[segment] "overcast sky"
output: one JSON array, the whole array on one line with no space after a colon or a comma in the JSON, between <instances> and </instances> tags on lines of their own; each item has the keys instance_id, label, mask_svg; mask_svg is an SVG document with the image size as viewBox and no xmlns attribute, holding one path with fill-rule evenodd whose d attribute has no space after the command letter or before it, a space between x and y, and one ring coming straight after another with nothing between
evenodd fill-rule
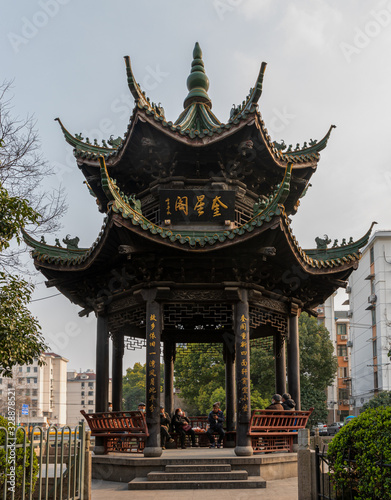
<instances>
[{"instance_id":1,"label":"overcast sky","mask_svg":"<svg viewBox=\"0 0 391 500\"><path fill-rule=\"evenodd\" d=\"M129 55L136 78L153 102L162 102L167 119L174 121L182 111L194 43L198 41L202 49L214 112L222 122L227 122L232 105L240 103L254 84L262 61L267 62L263 94L259 102L261 112L272 139L294 144L323 137L332 123L337 126L321 159L310 188L293 220L293 230L302 248L314 248L314 237L328 234L331 239L359 238L366 232L371 222L377 220L379 229L391 229L391 173L389 155L389 138L391 130L391 1L372 2L360 0L329 1L229 0L148 0L140 1L64 0L21 0L7 3L3 0L0 21L1 45L1 79L14 79L14 111L17 116L35 113L44 155L56 167L57 175L48 182L52 187L64 186L70 207L57 237L80 236L79 247L89 247L98 235L102 217L83 183L83 178L54 118L59 116L69 131L100 140L124 135L134 103L127 86L123 56ZM52 350L68 358L70 369L95 368L95 318L78 319L78 309L61 296L33 302L30 307L38 318ZM56 289L47 289L42 284L37 287L34 300L56 294ZM141 351L125 355L125 366L145 359ZM35 281L43 282L42 274ZM54 243L54 236L46 239Z\"/></svg>"}]
</instances>

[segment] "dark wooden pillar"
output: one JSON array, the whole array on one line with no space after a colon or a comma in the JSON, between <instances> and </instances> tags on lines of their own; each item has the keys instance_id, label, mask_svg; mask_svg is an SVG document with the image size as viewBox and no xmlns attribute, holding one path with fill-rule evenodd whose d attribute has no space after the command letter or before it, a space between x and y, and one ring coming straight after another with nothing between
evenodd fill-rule
<instances>
[{"instance_id":1,"label":"dark wooden pillar","mask_svg":"<svg viewBox=\"0 0 391 500\"><path fill-rule=\"evenodd\" d=\"M299 346L298 314L292 314L289 318L289 339L287 351L288 353L288 382L289 392L296 403L296 409L301 410L300 385L300 369Z\"/></svg>"},{"instance_id":2,"label":"dark wooden pillar","mask_svg":"<svg viewBox=\"0 0 391 500\"><path fill-rule=\"evenodd\" d=\"M124 343L124 339L122 334L116 334L113 336L112 355L112 405L113 411L122 411L122 398L123 376L123 365Z\"/></svg>"},{"instance_id":3,"label":"dark wooden pillar","mask_svg":"<svg viewBox=\"0 0 391 500\"><path fill-rule=\"evenodd\" d=\"M161 304L155 300L157 291L152 289L144 292L144 297L146 301L146 368L147 372L146 377L146 416L149 434L144 451L144 456L151 457L156 457L161 456L162 452L160 438L160 347L162 323L162 317Z\"/></svg>"},{"instance_id":4,"label":"dark wooden pillar","mask_svg":"<svg viewBox=\"0 0 391 500\"><path fill-rule=\"evenodd\" d=\"M235 304L235 315L234 319L235 337L236 369L237 412L237 428L235 454L239 456L247 456L252 455L253 451L251 444L251 438L247 435L249 422L251 417L250 388L250 380L249 331L249 313L248 294L247 290L242 289L240 292L241 300Z\"/></svg>"},{"instance_id":5,"label":"dark wooden pillar","mask_svg":"<svg viewBox=\"0 0 391 500\"><path fill-rule=\"evenodd\" d=\"M107 320L106 316L98 315L97 318L97 328L96 351L96 373L95 396L95 412L103 412L108 410L108 396L109 374L109 340ZM104 454L103 438L96 438L95 442L94 453L97 454Z\"/></svg>"},{"instance_id":6,"label":"dark wooden pillar","mask_svg":"<svg viewBox=\"0 0 391 500\"><path fill-rule=\"evenodd\" d=\"M227 334L224 339L223 350L225 365L225 379L226 401L226 431L234 431L236 427L236 421L235 388L235 372L234 368L235 356L235 336L232 334ZM233 436L228 434L226 439L225 446L231 448L235 446Z\"/></svg>"},{"instance_id":7,"label":"dark wooden pillar","mask_svg":"<svg viewBox=\"0 0 391 500\"><path fill-rule=\"evenodd\" d=\"M165 342L164 345L164 398L165 411L172 417L174 413L174 366L176 346L175 342Z\"/></svg>"},{"instance_id":8,"label":"dark wooden pillar","mask_svg":"<svg viewBox=\"0 0 391 500\"><path fill-rule=\"evenodd\" d=\"M279 332L274 335L274 346L275 368L275 372L276 380L275 387L276 393L281 395L286 392L286 367L285 344L285 340L282 334Z\"/></svg>"}]
</instances>

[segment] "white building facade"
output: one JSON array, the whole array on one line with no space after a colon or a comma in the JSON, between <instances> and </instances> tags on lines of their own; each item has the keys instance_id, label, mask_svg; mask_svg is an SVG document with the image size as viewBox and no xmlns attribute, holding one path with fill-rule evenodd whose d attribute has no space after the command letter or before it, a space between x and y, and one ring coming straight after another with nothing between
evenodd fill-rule
<instances>
[{"instance_id":1,"label":"white building facade","mask_svg":"<svg viewBox=\"0 0 391 500\"><path fill-rule=\"evenodd\" d=\"M351 359L352 401L355 415L359 414L361 406L381 391L391 391L391 361L388 356L391 340L391 231L376 231L363 251L358 270L351 274L349 281L349 288L350 296L349 301L350 331Z\"/></svg>"},{"instance_id":2,"label":"white building facade","mask_svg":"<svg viewBox=\"0 0 391 500\"><path fill-rule=\"evenodd\" d=\"M15 395L16 423L24 425L52 425L61 426L66 424L66 415L67 407L66 403L67 393L66 375L68 359L54 353L43 353L45 365L39 367L37 358L32 364L13 367L13 378L0 377L0 413L7 418L7 404L8 390L11 389Z\"/></svg>"}]
</instances>

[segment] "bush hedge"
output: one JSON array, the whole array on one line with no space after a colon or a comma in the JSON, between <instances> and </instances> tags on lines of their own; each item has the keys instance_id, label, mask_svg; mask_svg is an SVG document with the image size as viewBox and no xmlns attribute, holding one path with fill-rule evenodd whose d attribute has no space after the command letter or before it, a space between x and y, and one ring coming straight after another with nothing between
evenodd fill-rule
<instances>
[{"instance_id":1,"label":"bush hedge","mask_svg":"<svg viewBox=\"0 0 391 500\"><path fill-rule=\"evenodd\" d=\"M358 417L353 419L338 432L329 445L328 452L330 475L337 492L347 492L351 487L354 493L354 498L361 499L379 498L383 500L391 498L391 476L389 467L381 467L379 463L391 464L391 406L374 408L366 410ZM353 459L353 463L348 461Z\"/></svg>"},{"instance_id":2,"label":"bush hedge","mask_svg":"<svg viewBox=\"0 0 391 500\"><path fill-rule=\"evenodd\" d=\"M6 464L6 454L5 450L0 448L0 495L3 499L4 487L4 483L8 481L7 487L8 487L7 499L12 499L12 489L14 489L14 500L22 500L22 488L23 470L24 451L22 446L15 449L15 455L9 450ZM33 466L32 482L30 485L30 475L31 471L30 458L31 451L29 446L26 447L25 468L25 495L23 498L27 498L31 488L34 491L38 473L38 460L34 451L32 468ZM15 425L0 415L0 426L8 430L9 436L8 444L14 444L13 437L16 433L16 438L15 445L23 444L24 440L24 432L20 429L15 429ZM0 430L0 447L5 446L5 434L4 430ZM15 485L13 486L10 482L13 476L14 471ZM13 430L16 430L15 434L13 434ZM28 438L25 443L29 443Z\"/></svg>"}]
</instances>

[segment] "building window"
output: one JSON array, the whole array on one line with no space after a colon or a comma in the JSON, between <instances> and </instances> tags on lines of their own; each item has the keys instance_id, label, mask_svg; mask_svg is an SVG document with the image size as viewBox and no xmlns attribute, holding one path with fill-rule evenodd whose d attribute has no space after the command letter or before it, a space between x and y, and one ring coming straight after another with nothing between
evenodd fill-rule
<instances>
[{"instance_id":1,"label":"building window","mask_svg":"<svg viewBox=\"0 0 391 500\"><path fill-rule=\"evenodd\" d=\"M92 400L88 400L88 405L93 405L94 403L94 401Z\"/></svg>"},{"instance_id":2,"label":"building window","mask_svg":"<svg viewBox=\"0 0 391 500\"><path fill-rule=\"evenodd\" d=\"M32 411L32 416L35 417L37 416L37 412L36 411Z\"/></svg>"},{"instance_id":3,"label":"building window","mask_svg":"<svg viewBox=\"0 0 391 500\"><path fill-rule=\"evenodd\" d=\"M94 410L90 409L88 411L89 414L93 413L93 411Z\"/></svg>"},{"instance_id":4,"label":"building window","mask_svg":"<svg viewBox=\"0 0 391 500\"><path fill-rule=\"evenodd\" d=\"M342 335L346 335L346 323L339 323L341 324L337 324L337 334Z\"/></svg>"},{"instance_id":5,"label":"building window","mask_svg":"<svg viewBox=\"0 0 391 500\"><path fill-rule=\"evenodd\" d=\"M1 396L3 392L1 388L0 390L0 394Z\"/></svg>"},{"instance_id":6,"label":"building window","mask_svg":"<svg viewBox=\"0 0 391 500\"><path fill-rule=\"evenodd\" d=\"M27 384L30 384L30 378L25 379L27 380Z\"/></svg>"},{"instance_id":7,"label":"building window","mask_svg":"<svg viewBox=\"0 0 391 500\"><path fill-rule=\"evenodd\" d=\"M370 250L370 264L374 264L374 247L372 246Z\"/></svg>"},{"instance_id":8,"label":"building window","mask_svg":"<svg viewBox=\"0 0 391 500\"><path fill-rule=\"evenodd\" d=\"M19 373L21 373L23 369L21 368L23 367L19 367Z\"/></svg>"},{"instance_id":9,"label":"building window","mask_svg":"<svg viewBox=\"0 0 391 500\"><path fill-rule=\"evenodd\" d=\"M37 400L33 400L32 402L32 406L35 407L37 407Z\"/></svg>"},{"instance_id":10,"label":"building window","mask_svg":"<svg viewBox=\"0 0 391 500\"><path fill-rule=\"evenodd\" d=\"M85 391L81 391L81 396L85 396Z\"/></svg>"},{"instance_id":11,"label":"building window","mask_svg":"<svg viewBox=\"0 0 391 500\"><path fill-rule=\"evenodd\" d=\"M347 356L347 349L346 345L338 345L337 348L337 355L340 356Z\"/></svg>"},{"instance_id":12,"label":"building window","mask_svg":"<svg viewBox=\"0 0 391 500\"><path fill-rule=\"evenodd\" d=\"M33 389L32 391L32 395L35 396L39 395L38 394L38 390L37 389Z\"/></svg>"},{"instance_id":13,"label":"building window","mask_svg":"<svg viewBox=\"0 0 391 500\"><path fill-rule=\"evenodd\" d=\"M88 396L93 396L93 391L88 391Z\"/></svg>"},{"instance_id":14,"label":"building window","mask_svg":"<svg viewBox=\"0 0 391 500\"><path fill-rule=\"evenodd\" d=\"M348 368L346 367L339 367L338 370L338 378L347 378L348 376Z\"/></svg>"},{"instance_id":15,"label":"building window","mask_svg":"<svg viewBox=\"0 0 391 500\"><path fill-rule=\"evenodd\" d=\"M81 405L85 405L85 401L83 400L81 400Z\"/></svg>"},{"instance_id":16,"label":"building window","mask_svg":"<svg viewBox=\"0 0 391 500\"><path fill-rule=\"evenodd\" d=\"M23 382L23 378L18 378L18 384L22 384Z\"/></svg>"},{"instance_id":17,"label":"building window","mask_svg":"<svg viewBox=\"0 0 391 500\"><path fill-rule=\"evenodd\" d=\"M26 396L29 396L30 394L30 389L26 389Z\"/></svg>"},{"instance_id":18,"label":"building window","mask_svg":"<svg viewBox=\"0 0 391 500\"><path fill-rule=\"evenodd\" d=\"M2 384L2 378L0 378L0 384Z\"/></svg>"},{"instance_id":19,"label":"building window","mask_svg":"<svg viewBox=\"0 0 391 500\"><path fill-rule=\"evenodd\" d=\"M88 387L93 387L93 382L89 382L88 385Z\"/></svg>"},{"instance_id":20,"label":"building window","mask_svg":"<svg viewBox=\"0 0 391 500\"><path fill-rule=\"evenodd\" d=\"M37 384L37 378L34 378L34 384Z\"/></svg>"},{"instance_id":21,"label":"building window","mask_svg":"<svg viewBox=\"0 0 391 500\"><path fill-rule=\"evenodd\" d=\"M338 394L339 392L339 400L348 400L349 398L349 391L346 389L339 389Z\"/></svg>"},{"instance_id":22,"label":"building window","mask_svg":"<svg viewBox=\"0 0 391 500\"><path fill-rule=\"evenodd\" d=\"M81 387L84 388L85 387L85 383L83 382L81 382Z\"/></svg>"},{"instance_id":23,"label":"building window","mask_svg":"<svg viewBox=\"0 0 391 500\"><path fill-rule=\"evenodd\" d=\"M374 389L377 390L378 388L378 373L376 370L374 373Z\"/></svg>"},{"instance_id":24,"label":"building window","mask_svg":"<svg viewBox=\"0 0 391 500\"><path fill-rule=\"evenodd\" d=\"M34 373L37 373L38 371L38 367L34 367Z\"/></svg>"},{"instance_id":25,"label":"building window","mask_svg":"<svg viewBox=\"0 0 391 500\"><path fill-rule=\"evenodd\" d=\"M26 371L27 369L27 373L30 373L30 367L27 367Z\"/></svg>"}]
</instances>

